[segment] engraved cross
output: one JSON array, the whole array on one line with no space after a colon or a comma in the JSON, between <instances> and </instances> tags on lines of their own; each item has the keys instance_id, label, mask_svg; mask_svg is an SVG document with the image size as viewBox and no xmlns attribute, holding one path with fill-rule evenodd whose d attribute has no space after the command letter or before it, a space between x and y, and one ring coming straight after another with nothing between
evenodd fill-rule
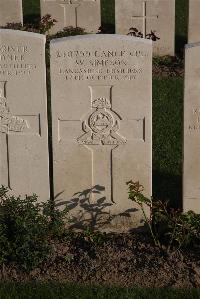
<instances>
[{"instance_id":1,"label":"engraved cross","mask_svg":"<svg viewBox=\"0 0 200 299\"><path fill-rule=\"evenodd\" d=\"M9 139L9 135L17 134L27 134L28 131L30 135L30 123L32 124L37 123L39 130L39 136L40 134L40 123L39 116L33 115L29 115L13 116L8 106L6 93L6 89L7 81L0 81L0 138L0 184L5 185L12 189L11 177L10 164L10 156ZM24 116L27 119L20 118ZM38 122L39 119L39 124ZM34 133L36 132L31 132Z\"/></svg>"},{"instance_id":2,"label":"engraved cross","mask_svg":"<svg viewBox=\"0 0 200 299\"><path fill-rule=\"evenodd\" d=\"M77 27L78 27L78 14L77 9L82 3L83 2L94 2L97 0L45 0L45 2L54 2L58 3L61 8L63 8L63 14L64 24L63 22L64 27L70 26Z\"/></svg>"},{"instance_id":3,"label":"engraved cross","mask_svg":"<svg viewBox=\"0 0 200 299\"><path fill-rule=\"evenodd\" d=\"M68 2L64 1L60 1L60 3L59 5L63 8L64 26L65 27L66 27L70 25L76 27L78 27L77 9L81 4L79 2L73 3L73 1L71 0L66 1ZM68 15L67 12L67 7L68 5L70 9L68 9Z\"/></svg>"},{"instance_id":4,"label":"engraved cross","mask_svg":"<svg viewBox=\"0 0 200 299\"><path fill-rule=\"evenodd\" d=\"M58 121L59 142L63 142L63 139L74 137L76 143L87 148L91 153L92 176L91 187L98 185L105 188L104 192L101 192L101 197L104 196L109 201L114 202L113 167L114 167L113 163L114 151L121 147L126 145L127 140L139 140L143 142L145 141L145 118L140 118L122 119L119 114L113 110L112 100L112 90L113 86L89 86L91 97L91 109L81 120L77 118L76 120L59 118ZM78 136L68 135L69 128L73 127L77 129L81 127L80 120L82 123L82 135L81 132ZM121 135L121 127L125 128L123 131L126 136ZM92 194L93 198L99 195L97 194Z\"/></svg>"},{"instance_id":5,"label":"engraved cross","mask_svg":"<svg viewBox=\"0 0 200 299\"><path fill-rule=\"evenodd\" d=\"M147 15L147 2L145 1L143 2L142 3L142 16L132 16L132 19L142 19L143 23L142 30L143 38L146 38L147 32L147 19L158 19L158 15L150 16Z\"/></svg>"}]
</instances>

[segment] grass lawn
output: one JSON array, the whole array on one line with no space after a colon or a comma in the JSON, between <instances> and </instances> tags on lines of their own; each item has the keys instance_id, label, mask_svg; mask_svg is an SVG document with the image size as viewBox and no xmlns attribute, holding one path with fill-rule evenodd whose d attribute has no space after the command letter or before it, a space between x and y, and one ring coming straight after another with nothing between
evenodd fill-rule
<instances>
[{"instance_id":1,"label":"grass lawn","mask_svg":"<svg viewBox=\"0 0 200 299\"><path fill-rule=\"evenodd\" d=\"M105 287L85 286L81 286L76 284L72 285L67 284L45 283L47 284L33 283L16 284L14 283L5 283L0 285L0 299L28 299L32 298L39 299L63 299L67 298L72 299L134 299L200 299L200 290L185 290L163 289L144 289L134 288L126 289L114 287L110 288Z\"/></svg>"},{"instance_id":2,"label":"grass lawn","mask_svg":"<svg viewBox=\"0 0 200 299\"><path fill-rule=\"evenodd\" d=\"M182 128L183 124L182 120L183 102L183 78L170 78L160 79L154 78L153 83L153 196L162 199L169 199L174 207L181 206L182 196Z\"/></svg>"}]
</instances>

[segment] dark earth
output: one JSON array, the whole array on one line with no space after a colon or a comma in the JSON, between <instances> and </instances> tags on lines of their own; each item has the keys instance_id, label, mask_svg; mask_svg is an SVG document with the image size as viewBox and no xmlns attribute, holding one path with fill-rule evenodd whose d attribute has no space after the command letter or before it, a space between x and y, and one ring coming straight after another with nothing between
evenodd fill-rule
<instances>
[{"instance_id":1,"label":"dark earth","mask_svg":"<svg viewBox=\"0 0 200 299\"><path fill-rule=\"evenodd\" d=\"M0 270L0 280L25 281L31 280L68 282L103 285L117 285L125 287L130 286L155 287L166 287L183 288L200 287L200 246L195 248L182 251L175 249L167 254L165 249L161 250L155 247L147 235L140 233L98 235L92 234L90 235L77 233L66 236L63 241L51 241L54 249L54 252L48 260L37 268L28 273L21 270L13 264L8 266L4 265Z\"/></svg>"}]
</instances>

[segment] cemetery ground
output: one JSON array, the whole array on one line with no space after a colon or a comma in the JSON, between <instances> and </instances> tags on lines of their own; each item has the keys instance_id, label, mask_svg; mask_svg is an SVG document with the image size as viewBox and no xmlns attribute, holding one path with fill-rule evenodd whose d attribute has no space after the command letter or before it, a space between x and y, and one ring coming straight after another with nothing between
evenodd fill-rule
<instances>
[{"instance_id":1,"label":"cemetery ground","mask_svg":"<svg viewBox=\"0 0 200 299\"><path fill-rule=\"evenodd\" d=\"M71 283L94 284L107 286L116 285L123 287L139 286L143 288L160 288L164 287L185 288L200 287L200 277L199 244L181 249L172 246L170 252L166 252L166 247L161 248L155 247L150 236L144 233L134 231L129 234L104 234L96 233L87 228L81 233L74 233L62 230L62 214L51 214L50 208L44 218L40 218L34 207L29 203L23 206L25 214L30 221L28 226L23 227L25 217L20 216L16 222L14 239L8 244L1 238L1 247L6 246L2 256L0 276L1 280L21 282L27 282L22 285L9 283L0 286L0 297L6 296L7 288L15 294L4 298L24 298L20 293L25 294L27 298L38 298L37 291L44 298L62 298L66 294L71 298L162 298L199 298L198 290L185 291L167 290L124 289L117 288L109 289L102 287L91 287L72 285L39 284L27 283L31 280L66 282ZM176 50L178 54L176 58L154 58L153 99L153 198L165 201L169 200L171 207L181 208L182 196L182 138L183 124L182 120L183 110L183 47L186 42L186 22L187 0L177 0L176 33ZM102 8L104 26L102 30L112 34L114 25L113 0L104 0ZM25 0L24 4L26 18L28 22L39 15L39 1L33 0ZM12 199L8 208L8 215L12 221L16 216L18 207L14 210ZM53 216L55 225L52 229L49 225L48 218ZM17 233L24 238L16 238ZM38 226L34 219L40 220Z\"/></svg>"}]
</instances>

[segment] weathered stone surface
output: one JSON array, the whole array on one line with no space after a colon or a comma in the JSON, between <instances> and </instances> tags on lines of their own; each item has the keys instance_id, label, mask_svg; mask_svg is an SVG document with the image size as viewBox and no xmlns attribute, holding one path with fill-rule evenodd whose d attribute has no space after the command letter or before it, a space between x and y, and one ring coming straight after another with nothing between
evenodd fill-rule
<instances>
[{"instance_id":1,"label":"weathered stone surface","mask_svg":"<svg viewBox=\"0 0 200 299\"><path fill-rule=\"evenodd\" d=\"M152 41L125 36L107 35L88 35L55 40L51 42L51 70L52 102L53 134L54 184L55 196L60 205L67 202L74 217L72 221L76 227L92 224L99 228L104 227L113 230L125 230L138 225L141 219L141 215L134 205L128 198L126 182L131 179L138 181L145 186L146 195L151 196L151 174L152 170L151 151L151 135L152 125L151 104L152 82Z\"/></svg>"},{"instance_id":2,"label":"weathered stone surface","mask_svg":"<svg viewBox=\"0 0 200 299\"><path fill-rule=\"evenodd\" d=\"M31 194L36 193L43 202L49 198L48 159L47 117L46 106L47 102L46 100L45 37L42 35L31 33L2 29L0 32L0 185L8 186L15 194Z\"/></svg>"},{"instance_id":3,"label":"weathered stone surface","mask_svg":"<svg viewBox=\"0 0 200 299\"><path fill-rule=\"evenodd\" d=\"M165 55L174 55L175 47L175 0L115 0L115 9L116 29L116 33L121 34L127 34L131 32L130 28L135 28L141 32L146 39L151 32L151 31L155 31L155 35L159 38L158 40L153 42L153 51L154 55L162 56Z\"/></svg>"},{"instance_id":4,"label":"weathered stone surface","mask_svg":"<svg viewBox=\"0 0 200 299\"><path fill-rule=\"evenodd\" d=\"M98 32L98 30L101 24L100 0L40 0L41 6L41 15L43 16L49 13L53 18L57 20L57 22L54 27L49 32L53 34L66 27L70 26L83 28L89 33L94 33Z\"/></svg>"},{"instance_id":5,"label":"weathered stone surface","mask_svg":"<svg viewBox=\"0 0 200 299\"><path fill-rule=\"evenodd\" d=\"M190 210L200 213L200 154L199 156L200 147L200 86L199 82L200 78L200 64L199 60L200 50L200 43L195 43L186 45L185 54L185 82L184 105L184 167L183 190L183 206L185 211Z\"/></svg>"},{"instance_id":6,"label":"weathered stone surface","mask_svg":"<svg viewBox=\"0 0 200 299\"><path fill-rule=\"evenodd\" d=\"M189 0L189 15L188 32L188 42L190 43L195 42L199 42L200 40L200 20L199 16L200 6L200 1L198 0Z\"/></svg>"},{"instance_id":7,"label":"weathered stone surface","mask_svg":"<svg viewBox=\"0 0 200 299\"><path fill-rule=\"evenodd\" d=\"M22 0L0 0L0 26L4 26L8 23L23 23L22 3Z\"/></svg>"}]
</instances>

